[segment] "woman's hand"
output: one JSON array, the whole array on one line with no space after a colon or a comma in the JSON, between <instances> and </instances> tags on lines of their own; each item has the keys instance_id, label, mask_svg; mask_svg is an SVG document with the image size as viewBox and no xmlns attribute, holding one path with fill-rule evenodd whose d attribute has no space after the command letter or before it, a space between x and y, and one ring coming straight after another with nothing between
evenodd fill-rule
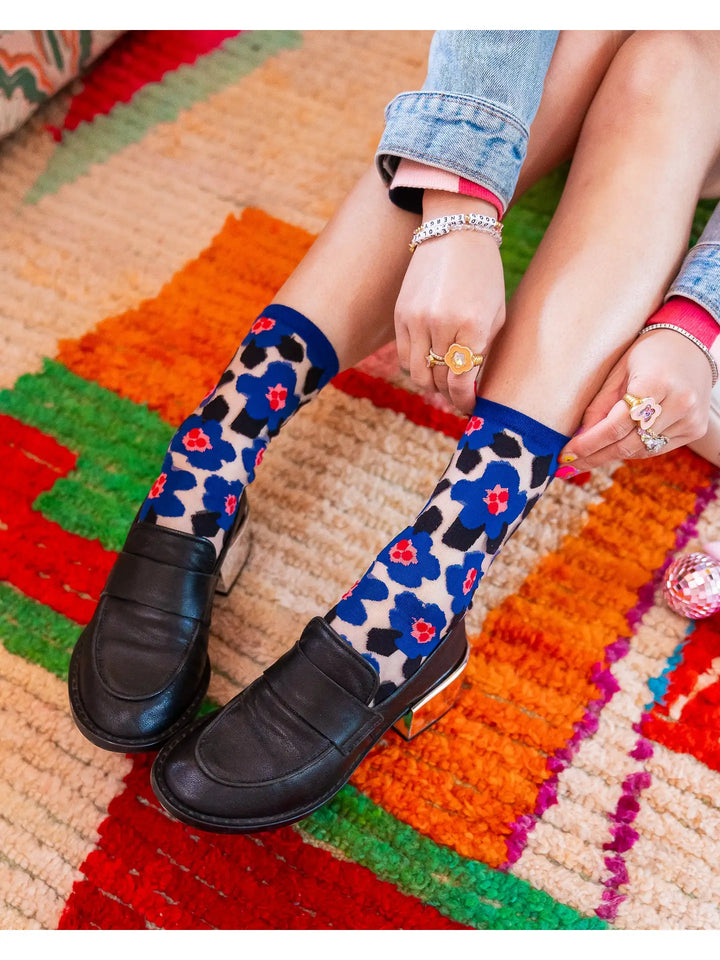
<instances>
[{"instance_id":1,"label":"woman's hand","mask_svg":"<svg viewBox=\"0 0 720 960\"><path fill-rule=\"evenodd\" d=\"M569 442L560 457L561 464L570 464L579 472L620 459L646 458L653 455L644 445L637 431L638 423L631 419L629 407L622 397L627 393L643 398L652 397L661 405L662 411L650 428L652 433L665 435L670 442L661 450L667 452L698 439L707 432L712 384L711 370L707 358L699 348L683 335L667 328L645 334L634 341L612 370L603 386L586 410L580 430Z\"/></svg>"},{"instance_id":2,"label":"woman's hand","mask_svg":"<svg viewBox=\"0 0 720 960\"><path fill-rule=\"evenodd\" d=\"M426 390L436 389L459 410L468 415L474 409L477 367L463 374L451 374L445 365L428 368L426 358L430 350L444 357L451 343L457 342L470 348L473 353L485 354L505 320L505 291L502 264L497 243L490 234L465 230L426 241L416 249L408 266L395 309L396 340L400 365L409 371L415 384ZM457 212L477 212L495 216L496 212L491 204L455 194L426 190L422 214L425 220Z\"/></svg>"}]
</instances>

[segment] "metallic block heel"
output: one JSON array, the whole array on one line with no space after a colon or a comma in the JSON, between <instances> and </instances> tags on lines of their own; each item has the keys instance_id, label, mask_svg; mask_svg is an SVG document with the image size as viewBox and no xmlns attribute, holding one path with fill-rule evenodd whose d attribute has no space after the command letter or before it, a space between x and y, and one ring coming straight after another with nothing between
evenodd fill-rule
<instances>
[{"instance_id":1,"label":"metallic block heel","mask_svg":"<svg viewBox=\"0 0 720 960\"><path fill-rule=\"evenodd\" d=\"M393 725L393 729L408 742L412 740L438 720L454 706L459 696L462 685L462 678L469 659L470 649L466 646L465 654L459 664L443 681L412 707L397 721Z\"/></svg>"},{"instance_id":2,"label":"metallic block heel","mask_svg":"<svg viewBox=\"0 0 720 960\"><path fill-rule=\"evenodd\" d=\"M248 558L252 542L252 537L249 524L249 508L248 508L223 559L216 587L216 593L227 596L242 570Z\"/></svg>"}]
</instances>

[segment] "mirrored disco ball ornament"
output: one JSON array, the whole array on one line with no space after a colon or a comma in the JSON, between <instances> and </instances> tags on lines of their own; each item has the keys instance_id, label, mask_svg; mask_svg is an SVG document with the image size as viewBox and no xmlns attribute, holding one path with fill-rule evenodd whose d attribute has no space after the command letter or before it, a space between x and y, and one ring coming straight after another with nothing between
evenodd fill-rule
<instances>
[{"instance_id":1,"label":"mirrored disco ball ornament","mask_svg":"<svg viewBox=\"0 0 720 960\"><path fill-rule=\"evenodd\" d=\"M664 596L671 609L683 616L693 619L701 619L707 617L720 610L720 562L702 553L693 553L673 560L666 573L663 589Z\"/></svg>"}]
</instances>

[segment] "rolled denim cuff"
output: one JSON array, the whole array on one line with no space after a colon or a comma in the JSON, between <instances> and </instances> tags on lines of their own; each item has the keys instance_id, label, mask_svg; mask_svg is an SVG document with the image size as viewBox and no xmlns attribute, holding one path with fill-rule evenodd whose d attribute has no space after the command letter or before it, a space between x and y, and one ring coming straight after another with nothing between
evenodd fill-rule
<instances>
[{"instance_id":1,"label":"rolled denim cuff","mask_svg":"<svg viewBox=\"0 0 720 960\"><path fill-rule=\"evenodd\" d=\"M704 307L720 324L720 243L705 243L701 241L689 251L676 278L665 297L665 301L674 296L683 296Z\"/></svg>"},{"instance_id":2,"label":"rolled denim cuff","mask_svg":"<svg viewBox=\"0 0 720 960\"><path fill-rule=\"evenodd\" d=\"M490 102L474 97L430 91L416 91L398 94L388 105L385 112L386 126L376 153L376 166L385 183L390 184L401 158L411 159L455 173L467 180L488 188L500 201L505 211L513 194L527 150L528 130L516 117Z\"/></svg>"}]
</instances>

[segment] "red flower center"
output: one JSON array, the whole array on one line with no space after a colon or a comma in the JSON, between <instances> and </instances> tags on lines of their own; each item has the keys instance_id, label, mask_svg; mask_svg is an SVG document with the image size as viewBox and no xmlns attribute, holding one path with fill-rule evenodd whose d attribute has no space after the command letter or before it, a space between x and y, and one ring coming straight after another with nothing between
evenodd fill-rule
<instances>
[{"instance_id":1,"label":"red flower center","mask_svg":"<svg viewBox=\"0 0 720 960\"><path fill-rule=\"evenodd\" d=\"M468 421L465 432L468 434L480 429L484 426L484 419L480 417L476 416L471 416Z\"/></svg>"},{"instance_id":2,"label":"red flower center","mask_svg":"<svg viewBox=\"0 0 720 960\"><path fill-rule=\"evenodd\" d=\"M183 444L187 450L194 450L203 451L212 449L212 445L208 436L201 428L193 428L187 432L183 438Z\"/></svg>"},{"instance_id":3,"label":"red flower center","mask_svg":"<svg viewBox=\"0 0 720 960\"><path fill-rule=\"evenodd\" d=\"M476 580L477 576L477 568L471 568L468 572L465 580L463 584L463 593L466 594L471 590Z\"/></svg>"},{"instance_id":4,"label":"red flower center","mask_svg":"<svg viewBox=\"0 0 720 960\"><path fill-rule=\"evenodd\" d=\"M488 507L490 513L494 515L507 511L507 503L509 496L508 489L500 486L499 483L491 490L486 490L487 495L484 500Z\"/></svg>"},{"instance_id":5,"label":"red flower center","mask_svg":"<svg viewBox=\"0 0 720 960\"><path fill-rule=\"evenodd\" d=\"M275 325L275 321L270 318L261 316L253 324L250 331L252 334L256 334L273 329Z\"/></svg>"},{"instance_id":6,"label":"red flower center","mask_svg":"<svg viewBox=\"0 0 720 960\"><path fill-rule=\"evenodd\" d=\"M235 512L237 505L238 500L235 495L229 494L225 499L225 511L227 515L231 515Z\"/></svg>"},{"instance_id":7,"label":"red flower center","mask_svg":"<svg viewBox=\"0 0 720 960\"><path fill-rule=\"evenodd\" d=\"M263 445L258 451L255 461L255 469L261 464L265 454L265 448Z\"/></svg>"},{"instance_id":8,"label":"red flower center","mask_svg":"<svg viewBox=\"0 0 720 960\"><path fill-rule=\"evenodd\" d=\"M287 388L278 383L275 387L271 387L266 395L272 409L276 411L285 407L287 394Z\"/></svg>"},{"instance_id":9,"label":"red flower center","mask_svg":"<svg viewBox=\"0 0 720 960\"><path fill-rule=\"evenodd\" d=\"M391 561L405 565L417 563L417 550L409 539L404 539L399 541L391 550L389 554Z\"/></svg>"},{"instance_id":10,"label":"red flower center","mask_svg":"<svg viewBox=\"0 0 720 960\"><path fill-rule=\"evenodd\" d=\"M413 623L411 632L414 639L419 643L426 643L430 641L434 638L436 631L433 625L421 619L417 619Z\"/></svg>"},{"instance_id":11,"label":"red flower center","mask_svg":"<svg viewBox=\"0 0 720 960\"><path fill-rule=\"evenodd\" d=\"M149 498L157 498L162 494L167 478L167 474L161 473L154 483L148 495Z\"/></svg>"}]
</instances>

